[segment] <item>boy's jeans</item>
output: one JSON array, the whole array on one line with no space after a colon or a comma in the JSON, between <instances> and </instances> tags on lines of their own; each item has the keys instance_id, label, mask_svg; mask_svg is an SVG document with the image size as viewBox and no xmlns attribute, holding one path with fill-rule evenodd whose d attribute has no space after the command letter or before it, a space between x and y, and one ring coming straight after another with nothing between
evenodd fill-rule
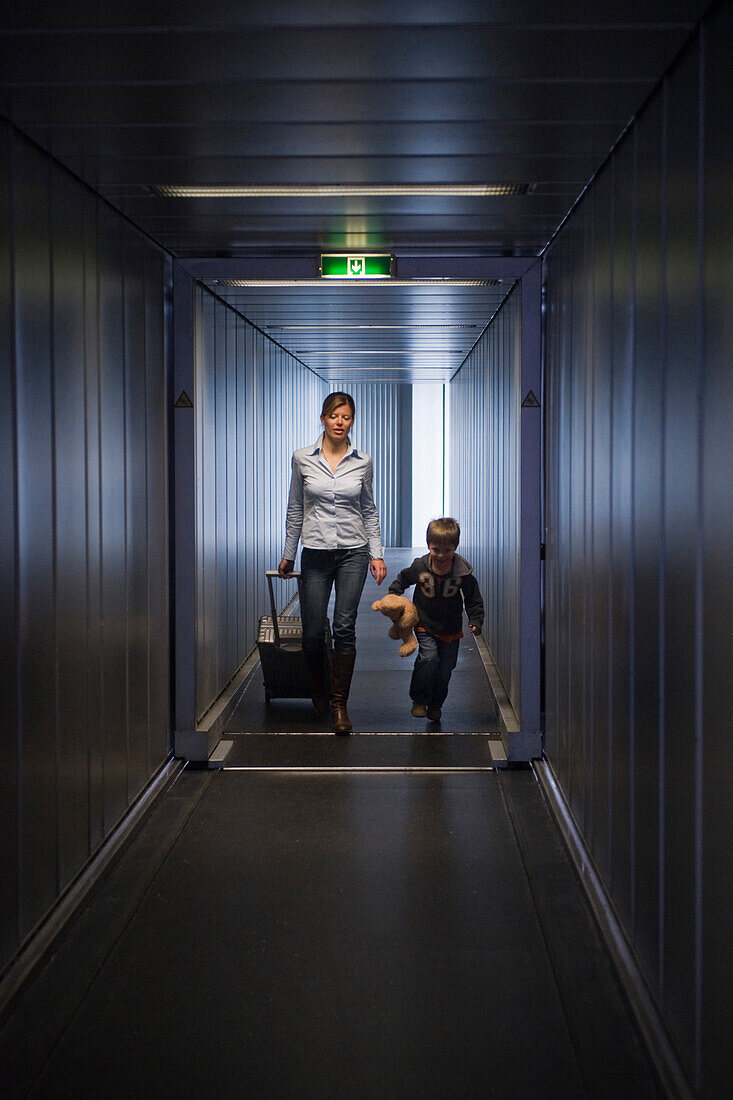
<instances>
[{"instance_id":1,"label":"boy's jeans","mask_svg":"<svg viewBox=\"0 0 733 1100\"><path fill-rule=\"evenodd\" d=\"M410 686L410 696L413 702L441 706L447 695L451 674L457 663L460 640L446 642L425 631L416 631L420 651L415 663Z\"/></svg>"},{"instance_id":2,"label":"boy's jeans","mask_svg":"<svg viewBox=\"0 0 733 1100\"><path fill-rule=\"evenodd\" d=\"M333 621L333 646L336 653L355 653L355 623L359 602L364 585L370 559L368 549L364 548L329 551L303 548L301 555L301 588L302 598L301 613L303 628L303 649L316 654L323 649L328 604L334 581L336 594Z\"/></svg>"}]
</instances>

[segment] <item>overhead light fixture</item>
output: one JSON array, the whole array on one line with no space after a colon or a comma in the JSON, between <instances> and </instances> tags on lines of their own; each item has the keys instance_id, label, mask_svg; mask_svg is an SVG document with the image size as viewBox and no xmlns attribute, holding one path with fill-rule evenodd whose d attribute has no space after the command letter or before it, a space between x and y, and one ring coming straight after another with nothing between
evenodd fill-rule
<instances>
[{"instance_id":1,"label":"overhead light fixture","mask_svg":"<svg viewBox=\"0 0 733 1100\"><path fill-rule=\"evenodd\" d=\"M265 325L266 330L275 332L311 330L317 331L336 330L340 331L351 330L402 330L437 331L475 329L479 326L475 324L372 324L327 324L317 325Z\"/></svg>"},{"instance_id":2,"label":"overhead light fixture","mask_svg":"<svg viewBox=\"0 0 733 1100\"><path fill-rule=\"evenodd\" d=\"M420 363L402 366L392 366L388 363L374 363L374 365L353 366L348 368L350 378L364 371L400 371L404 374L414 373L424 368L424 364ZM326 364L319 366L318 370L325 374L334 374L339 375L344 369L341 364L337 363L331 367ZM456 368L453 364L449 367L439 366L427 367L426 376L434 377L442 371L450 370L455 374Z\"/></svg>"},{"instance_id":3,"label":"overhead light fixture","mask_svg":"<svg viewBox=\"0 0 733 1100\"><path fill-rule=\"evenodd\" d=\"M364 350L360 349L328 350L297 349L293 353L297 355L307 355L312 358L317 357L332 357L373 356L433 356L466 355L465 351L458 349L429 349L409 348L398 350Z\"/></svg>"},{"instance_id":4,"label":"overhead light fixture","mask_svg":"<svg viewBox=\"0 0 733 1100\"><path fill-rule=\"evenodd\" d=\"M426 183L422 184L325 184L219 185L155 185L152 189L158 196L169 198L216 198L303 197L336 196L350 197L359 196L418 196L442 195L487 197L492 196L506 196L526 194L532 185L517 183Z\"/></svg>"},{"instance_id":5,"label":"overhead light fixture","mask_svg":"<svg viewBox=\"0 0 733 1100\"><path fill-rule=\"evenodd\" d=\"M494 286L502 281L498 279L436 279L432 278L402 279L342 279L332 279L325 281L321 278L315 279L266 279L210 279L205 281L208 286L229 288L244 287L313 287L317 286L322 288L349 287L361 291L370 286L377 288L410 287L479 287Z\"/></svg>"}]
</instances>

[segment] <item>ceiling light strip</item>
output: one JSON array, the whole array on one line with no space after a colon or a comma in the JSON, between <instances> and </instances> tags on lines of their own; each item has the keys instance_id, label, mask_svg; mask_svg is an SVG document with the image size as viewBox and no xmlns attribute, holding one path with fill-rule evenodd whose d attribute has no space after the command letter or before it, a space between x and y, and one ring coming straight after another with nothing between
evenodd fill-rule
<instances>
[{"instance_id":1,"label":"ceiling light strip","mask_svg":"<svg viewBox=\"0 0 733 1100\"><path fill-rule=\"evenodd\" d=\"M157 185L152 189L162 198L238 198L283 197L289 198L331 196L420 196L441 195L486 197L497 196L501 197L526 194L531 185L518 183L429 184L367 184L269 185L210 185L200 186L178 185Z\"/></svg>"},{"instance_id":2,"label":"ceiling light strip","mask_svg":"<svg viewBox=\"0 0 733 1100\"><path fill-rule=\"evenodd\" d=\"M307 355L311 358L321 357L340 358L359 356L439 356L460 355L465 356L466 352L462 350L446 349L434 349L409 348L396 350L392 349L387 350L381 349L375 350L353 349L325 350L297 349L291 354L302 355Z\"/></svg>"},{"instance_id":3,"label":"ceiling light strip","mask_svg":"<svg viewBox=\"0 0 733 1100\"><path fill-rule=\"evenodd\" d=\"M346 369L337 365L333 366L318 365L312 369L325 376L354 378L362 375L399 374L429 378L454 377L456 371L451 367L438 367L432 368L423 366L419 365L393 366L394 365L355 367L350 369Z\"/></svg>"},{"instance_id":4,"label":"ceiling light strip","mask_svg":"<svg viewBox=\"0 0 733 1100\"><path fill-rule=\"evenodd\" d=\"M390 287L431 287L437 289L445 287L485 287L497 285L498 279L482 279L464 280L447 278L398 279L325 280L321 278L313 279L276 279L237 279L206 280L207 285L214 287L227 287L231 288L242 287L320 287L324 290L334 288L348 287L361 293L369 286L380 289Z\"/></svg>"},{"instance_id":5,"label":"ceiling light strip","mask_svg":"<svg viewBox=\"0 0 733 1100\"><path fill-rule=\"evenodd\" d=\"M265 325L267 331L275 332L294 331L310 331L382 330L437 331L477 329L477 324L435 324L341 324Z\"/></svg>"}]
</instances>

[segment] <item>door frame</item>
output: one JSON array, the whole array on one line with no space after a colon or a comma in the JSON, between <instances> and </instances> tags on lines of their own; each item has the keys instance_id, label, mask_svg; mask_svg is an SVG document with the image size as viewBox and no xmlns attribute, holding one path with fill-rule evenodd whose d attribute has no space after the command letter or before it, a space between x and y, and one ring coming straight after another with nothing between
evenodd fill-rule
<instances>
[{"instance_id":1,"label":"door frame","mask_svg":"<svg viewBox=\"0 0 733 1100\"><path fill-rule=\"evenodd\" d=\"M540 256L516 257L397 254L395 264L400 278L508 278L521 283L521 376L519 514L520 573L519 582L519 639L520 697L516 711L504 690L495 668L489 676L508 762L519 762L542 756L541 644L542 632L541 554L542 548L542 262ZM310 279L317 277L318 256L292 256L177 260L174 266L173 304L172 469L174 563L173 594L173 722L175 755L194 761L206 761L218 737L196 720L196 542L196 449L194 408L177 403L183 393L195 401L195 365L193 319L193 290L196 280L253 278ZM493 662L487 646L482 647L488 672ZM531 392L539 403L525 404Z\"/></svg>"}]
</instances>

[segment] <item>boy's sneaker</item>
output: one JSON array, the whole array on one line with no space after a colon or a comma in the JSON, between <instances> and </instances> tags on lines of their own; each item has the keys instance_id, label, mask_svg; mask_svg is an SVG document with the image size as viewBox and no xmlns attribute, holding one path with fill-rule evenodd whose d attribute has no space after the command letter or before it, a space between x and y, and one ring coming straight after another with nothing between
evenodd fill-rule
<instances>
[{"instance_id":1,"label":"boy's sneaker","mask_svg":"<svg viewBox=\"0 0 733 1100\"><path fill-rule=\"evenodd\" d=\"M426 718L428 711L426 704L414 702L411 709L411 715L416 718Z\"/></svg>"},{"instance_id":2,"label":"boy's sneaker","mask_svg":"<svg viewBox=\"0 0 733 1100\"><path fill-rule=\"evenodd\" d=\"M429 721L438 722L441 718L441 707L433 704L426 707L426 716Z\"/></svg>"}]
</instances>

